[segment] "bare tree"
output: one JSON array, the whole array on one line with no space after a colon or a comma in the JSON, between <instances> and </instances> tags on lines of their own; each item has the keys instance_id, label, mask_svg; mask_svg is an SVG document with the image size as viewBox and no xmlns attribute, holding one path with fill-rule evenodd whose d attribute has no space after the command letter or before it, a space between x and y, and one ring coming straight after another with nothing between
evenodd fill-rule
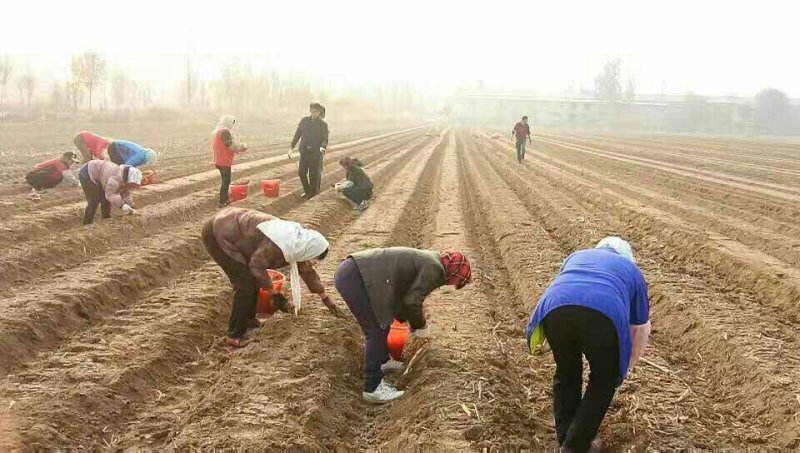
<instances>
[{"instance_id":1,"label":"bare tree","mask_svg":"<svg viewBox=\"0 0 800 453\"><path fill-rule=\"evenodd\" d=\"M73 110L73 113L77 111L79 104L81 104L83 100L84 95L81 83L77 81L66 82L66 86L65 90L67 95L68 100L72 106Z\"/></svg>"},{"instance_id":2,"label":"bare tree","mask_svg":"<svg viewBox=\"0 0 800 453\"><path fill-rule=\"evenodd\" d=\"M72 69L73 79L83 84L87 88L89 96L89 109L92 110L92 97L94 89L102 80L105 75L106 66L106 62L99 54L90 51L78 56L74 56L72 60Z\"/></svg>"},{"instance_id":3,"label":"bare tree","mask_svg":"<svg viewBox=\"0 0 800 453\"><path fill-rule=\"evenodd\" d=\"M56 111L61 111L65 104L66 99L66 95L65 90L61 83L56 82L53 87L51 95L51 107Z\"/></svg>"},{"instance_id":4,"label":"bare tree","mask_svg":"<svg viewBox=\"0 0 800 453\"><path fill-rule=\"evenodd\" d=\"M620 58L606 62L601 73L595 78L595 94L597 99L605 101L615 102L621 99L622 92L620 78Z\"/></svg>"},{"instance_id":5,"label":"bare tree","mask_svg":"<svg viewBox=\"0 0 800 453\"><path fill-rule=\"evenodd\" d=\"M30 116L31 110L31 100L36 87L36 82L35 78L31 75L25 75L20 78L17 82L21 97L27 101L27 111Z\"/></svg>"},{"instance_id":6,"label":"bare tree","mask_svg":"<svg viewBox=\"0 0 800 453\"><path fill-rule=\"evenodd\" d=\"M13 68L12 64L8 57L4 57L0 62L0 112L4 110L7 83ZM2 115L0 114L0 121L2 121Z\"/></svg>"},{"instance_id":7,"label":"bare tree","mask_svg":"<svg viewBox=\"0 0 800 453\"><path fill-rule=\"evenodd\" d=\"M633 79L631 78L632 79L628 79L626 88L625 93L625 100L630 103L634 101L635 99L635 83Z\"/></svg>"},{"instance_id":8,"label":"bare tree","mask_svg":"<svg viewBox=\"0 0 800 453\"><path fill-rule=\"evenodd\" d=\"M126 101L128 91L130 87L130 83L126 75L122 71L117 71L112 78L111 83L113 99L117 108L121 107Z\"/></svg>"}]
</instances>

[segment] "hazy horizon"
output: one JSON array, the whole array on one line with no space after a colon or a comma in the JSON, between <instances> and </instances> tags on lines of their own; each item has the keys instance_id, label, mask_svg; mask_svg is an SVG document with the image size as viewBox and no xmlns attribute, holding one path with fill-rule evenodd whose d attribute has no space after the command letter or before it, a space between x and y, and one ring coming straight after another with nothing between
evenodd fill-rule
<instances>
[{"instance_id":1,"label":"hazy horizon","mask_svg":"<svg viewBox=\"0 0 800 453\"><path fill-rule=\"evenodd\" d=\"M136 4L108 1L81 1L53 3L35 0L6 5L7 17L15 17L0 29L0 55L8 54L16 61L12 78L27 72L42 76L44 81L69 80L71 55L94 49L107 59L110 74L119 69L138 81L177 83L184 75L187 53L193 60L200 80L216 80L223 65L235 60L256 70L271 69L344 83L410 81L450 87L482 81L487 90L553 92L593 88L594 78L608 59L621 58L622 80L634 79L637 94L660 94L663 85L668 94L698 93L710 95L733 94L750 96L767 87L775 87L796 98L800 96L800 61L783 55L798 7L786 0L743 5L718 1L702 2L676 1L665 7L635 1L538 3L534 2L491 2L476 6L459 2L425 2L414 0L398 4L311 1L274 4L249 1L224 3L206 1L184 2L141 1Z\"/></svg>"}]
</instances>

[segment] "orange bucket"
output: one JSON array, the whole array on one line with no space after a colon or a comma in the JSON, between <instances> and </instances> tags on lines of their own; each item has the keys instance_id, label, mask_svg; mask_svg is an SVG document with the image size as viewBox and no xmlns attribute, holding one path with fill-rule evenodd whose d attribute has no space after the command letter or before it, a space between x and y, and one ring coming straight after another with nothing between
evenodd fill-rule
<instances>
[{"instance_id":1,"label":"orange bucket","mask_svg":"<svg viewBox=\"0 0 800 453\"><path fill-rule=\"evenodd\" d=\"M230 185L230 201L235 202L247 198L248 194L248 185L243 184L239 185Z\"/></svg>"},{"instance_id":2,"label":"orange bucket","mask_svg":"<svg viewBox=\"0 0 800 453\"><path fill-rule=\"evenodd\" d=\"M147 185L154 184L158 182L155 172L151 171L145 171L143 177L141 186Z\"/></svg>"},{"instance_id":3,"label":"orange bucket","mask_svg":"<svg viewBox=\"0 0 800 453\"><path fill-rule=\"evenodd\" d=\"M270 180L263 180L261 183L263 192L266 197L275 198L279 197L280 187L280 180L276 179Z\"/></svg>"},{"instance_id":4,"label":"orange bucket","mask_svg":"<svg viewBox=\"0 0 800 453\"><path fill-rule=\"evenodd\" d=\"M405 322L401 322L397 320L394 320L387 339L387 344L390 355L394 360L402 361L403 351L410 335L410 326Z\"/></svg>"},{"instance_id":5,"label":"orange bucket","mask_svg":"<svg viewBox=\"0 0 800 453\"><path fill-rule=\"evenodd\" d=\"M257 306L257 314L273 314L277 308L272 305L270 292L265 289L260 289ZM272 280L274 289L279 292L282 291L285 281L285 277L282 273L272 270L268 270L268 275Z\"/></svg>"}]
</instances>

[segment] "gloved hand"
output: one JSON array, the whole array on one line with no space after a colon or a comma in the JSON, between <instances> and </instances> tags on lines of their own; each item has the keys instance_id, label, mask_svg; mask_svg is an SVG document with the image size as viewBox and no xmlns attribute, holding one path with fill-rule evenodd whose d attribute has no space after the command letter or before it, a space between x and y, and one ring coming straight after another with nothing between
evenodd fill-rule
<instances>
[{"instance_id":1,"label":"gloved hand","mask_svg":"<svg viewBox=\"0 0 800 453\"><path fill-rule=\"evenodd\" d=\"M294 148L290 148L289 152L287 153L287 157L290 161L292 158L291 156L294 151Z\"/></svg>"},{"instance_id":2,"label":"gloved hand","mask_svg":"<svg viewBox=\"0 0 800 453\"><path fill-rule=\"evenodd\" d=\"M426 327L419 329L414 330L411 334L411 337L417 339L425 339L430 338L431 332L430 334L430 329L427 325Z\"/></svg>"},{"instance_id":3,"label":"gloved hand","mask_svg":"<svg viewBox=\"0 0 800 453\"><path fill-rule=\"evenodd\" d=\"M125 215L136 214L137 212L134 208L127 204L123 204L122 208L121 208L123 212Z\"/></svg>"}]
</instances>

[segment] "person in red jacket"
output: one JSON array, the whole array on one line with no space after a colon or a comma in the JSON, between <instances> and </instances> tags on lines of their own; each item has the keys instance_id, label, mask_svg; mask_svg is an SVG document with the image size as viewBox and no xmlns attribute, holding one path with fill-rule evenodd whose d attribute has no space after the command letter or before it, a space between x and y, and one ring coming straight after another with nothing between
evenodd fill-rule
<instances>
[{"instance_id":1,"label":"person in red jacket","mask_svg":"<svg viewBox=\"0 0 800 453\"><path fill-rule=\"evenodd\" d=\"M74 136L73 143L80 152L82 157L81 163L85 163L91 160L105 160L106 149L113 140L87 131L83 131Z\"/></svg>"},{"instance_id":2,"label":"person in red jacket","mask_svg":"<svg viewBox=\"0 0 800 453\"><path fill-rule=\"evenodd\" d=\"M512 138L516 138L516 152L517 160L521 163L525 156L526 148L526 140L529 144L531 141L531 134L527 116L523 116L521 120L516 123L512 131Z\"/></svg>"},{"instance_id":3,"label":"person in red jacket","mask_svg":"<svg viewBox=\"0 0 800 453\"><path fill-rule=\"evenodd\" d=\"M223 115L219 121L213 133L212 144L214 159L214 164L219 171L221 176L221 183L219 195L219 207L221 208L230 204L229 195L229 187L231 182L232 172L232 167L235 154L243 152L247 150L246 144L237 144L235 136L232 131L236 119L230 115Z\"/></svg>"},{"instance_id":4,"label":"person in red jacket","mask_svg":"<svg viewBox=\"0 0 800 453\"><path fill-rule=\"evenodd\" d=\"M31 187L30 198L38 201L41 197L37 191L45 189L51 189L60 183L64 179L64 174L74 162L79 164L80 160L76 152L69 151L62 154L60 158L52 159L35 165L33 170L26 174L26 181Z\"/></svg>"}]
</instances>

